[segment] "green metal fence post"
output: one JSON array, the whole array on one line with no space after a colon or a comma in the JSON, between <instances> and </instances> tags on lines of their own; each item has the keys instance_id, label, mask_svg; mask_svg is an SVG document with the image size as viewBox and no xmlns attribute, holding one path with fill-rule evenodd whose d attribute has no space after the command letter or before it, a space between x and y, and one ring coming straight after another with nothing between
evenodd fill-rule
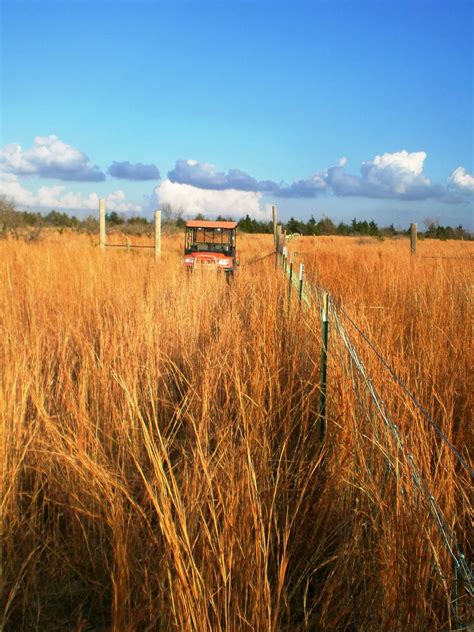
<instances>
[{"instance_id":1,"label":"green metal fence post","mask_svg":"<svg viewBox=\"0 0 474 632\"><path fill-rule=\"evenodd\" d=\"M277 210L275 205L272 205L272 209L273 229L274 242L275 258L275 268L277 268L278 262L278 247L277 224Z\"/></svg>"},{"instance_id":2,"label":"green metal fence post","mask_svg":"<svg viewBox=\"0 0 474 632\"><path fill-rule=\"evenodd\" d=\"M304 265L303 262L300 264L299 273L299 303L301 306L302 301L303 287Z\"/></svg>"},{"instance_id":3,"label":"green metal fence post","mask_svg":"<svg viewBox=\"0 0 474 632\"><path fill-rule=\"evenodd\" d=\"M288 308L288 316L290 313L291 309L292 287L293 267L293 263L294 253L289 253L289 269L288 274L289 278L288 293L288 300L287 304Z\"/></svg>"},{"instance_id":4,"label":"green metal fence post","mask_svg":"<svg viewBox=\"0 0 474 632\"><path fill-rule=\"evenodd\" d=\"M290 253L289 275L289 296L291 297L292 282L293 272L293 266L294 252Z\"/></svg>"},{"instance_id":5,"label":"green metal fence post","mask_svg":"<svg viewBox=\"0 0 474 632\"><path fill-rule=\"evenodd\" d=\"M320 383L320 396L319 419L319 437L321 441L324 439L326 422L326 404L327 382L327 361L328 341L329 319L329 294L325 291L323 294L323 301L321 314L322 326L322 343L321 360Z\"/></svg>"}]
</instances>

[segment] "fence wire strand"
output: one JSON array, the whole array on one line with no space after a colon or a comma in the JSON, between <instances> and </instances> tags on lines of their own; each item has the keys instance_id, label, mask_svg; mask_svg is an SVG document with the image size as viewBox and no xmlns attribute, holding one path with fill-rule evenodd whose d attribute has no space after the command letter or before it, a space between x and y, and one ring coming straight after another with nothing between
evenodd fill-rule
<instances>
[{"instance_id":1,"label":"fence wire strand","mask_svg":"<svg viewBox=\"0 0 474 632\"><path fill-rule=\"evenodd\" d=\"M392 378L400 387L418 409L426 420L434 429L438 435L444 442L460 463L473 478L474 476L474 470L464 459L460 453L445 435L427 410L418 400L415 395L411 392L403 381L398 376L382 355L376 348L365 333L360 328L343 308L339 303L338 310L347 320L363 339L382 365L389 373Z\"/></svg>"},{"instance_id":2,"label":"fence wire strand","mask_svg":"<svg viewBox=\"0 0 474 632\"><path fill-rule=\"evenodd\" d=\"M398 376L386 360L373 344L368 337L343 308L339 300L335 301L327 290L316 283L312 283L308 289L315 298L321 308L323 294L327 294L329 298L330 312L337 334L350 358L350 365L356 369L358 375L362 378L366 391L373 403L377 414L393 438L403 462L407 464L412 474L413 485L423 499L425 506L431 515L452 560L455 574L462 577L466 590L470 595L474 597L474 577L456 540L455 536L450 528L427 483L416 464L402 437L397 424L393 421L385 404L381 398L343 324L340 315L345 318L358 333L393 379L421 413L425 419L447 446L451 452L472 477L474 471L466 462L460 453L441 430L426 409ZM309 308L313 304L308 291L302 293L303 300ZM291 280L296 289L300 286L295 274ZM289 270L283 269L285 276L289 276ZM388 460L390 469L394 470L394 465ZM354 383L354 377L351 369L352 380Z\"/></svg>"},{"instance_id":3,"label":"fence wire strand","mask_svg":"<svg viewBox=\"0 0 474 632\"><path fill-rule=\"evenodd\" d=\"M393 421L383 401L380 397L362 362L343 325L335 309L333 309L333 319L339 336L364 382L368 392L373 401L382 420L394 437L399 451L407 462L412 472L414 484L422 495L440 533L456 568L462 575L467 589L474 596L473 576L457 543L454 536L445 519L442 512L429 488L427 483L415 463L413 456L408 450L400 434L398 426Z\"/></svg>"}]
</instances>

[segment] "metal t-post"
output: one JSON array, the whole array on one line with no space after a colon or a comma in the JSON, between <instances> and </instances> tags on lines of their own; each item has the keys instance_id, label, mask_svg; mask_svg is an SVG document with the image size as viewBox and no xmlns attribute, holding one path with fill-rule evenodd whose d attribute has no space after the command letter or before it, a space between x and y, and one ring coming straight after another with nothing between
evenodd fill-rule
<instances>
[{"instance_id":1,"label":"metal t-post","mask_svg":"<svg viewBox=\"0 0 474 632\"><path fill-rule=\"evenodd\" d=\"M326 404L327 382L327 361L328 341L329 319L329 296L327 292L324 292L323 297L323 302L321 315L322 325L322 342L321 359L320 382L320 397L319 418L318 431L320 441L324 440L326 421Z\"/></svg>"},{"instance_id":2,"label":"metal t-post","mask_svg":"<svg viewBox=\"0 0 474 632\"><path fill-rule=\"evenodd\" d=\"M287 271L287 250L286 246L283 246L282 251L282 269L285 275L286 275Z\"/></svg>"},{"instance_id":3,"label":"metal t-post","mask_svg":"<svg viewBox=\"0 0 474 632\"><path fill-rule=\"evenodd\" d=\"M289 297L291 298L292 281L293 273L293 264L294 254L292 251L290 254L289 273Z\"/></svg>"},{"instance_id":4,"label":"metal t-post","mask_svg":"<svg viewBox=\"0 0 474 632\"><path fill-rule=\"evenodd\" d=\"M303 286L304 266L303 262L300 264L299 273L299 289L298 293L299 299L300 306L302 302Z\"/></svg>"}]
</instances>

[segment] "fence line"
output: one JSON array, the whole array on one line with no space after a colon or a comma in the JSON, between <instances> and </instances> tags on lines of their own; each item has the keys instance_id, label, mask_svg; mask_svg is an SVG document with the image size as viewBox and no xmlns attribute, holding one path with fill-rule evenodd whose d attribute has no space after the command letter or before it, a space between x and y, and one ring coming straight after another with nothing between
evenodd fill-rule
<instances>
[{"instance_id":1,"label":"fence line","mask_svg":"<svg viewBox=\"0 0 474 632\"><path fill-rule=\"evenodd\" d=\"M274 251L271 252L265 255L259 257L255 257L246 262L246 265L251 265L258 262L262 261L270 257L276 256L275 255Z\"/></svg>"},{"instance_id":2,"label":"fence line","mask_svg":"<svg viewBox=\"0 0 474 632\"><path fill-rule=\"evenodd\" d=\"M434 256L422 255L418 258L423 259L431 259L460 260L466 260L473 261L474 257L465 257L445 256Z\"/></svg>"},{"instance_id":3,"label":"fence line","mask_svg":"<svg viewBox=\"0 0 474 632\"><path fill-rule=\"evenodd\" d=\"M392 378L400 387L403 391L411 400L422 414L426 421L432 426L460 463L473 478L474 476L474 470L465 460L459 452L442 431L427 410L405 384L392 368L388 362L376 348L366 333L359 327L342 306L342 301L332 296L328 290L316 283L311 283L312 286L321 297L327 294L331 297L331 302L334 314L336 307L354 328L363 339L382 365L389 373ZM306 305L310 306L310 300L307 294L304 293Z\"/></svg>"},{"instance_id":4,"label":"fence line","mask_svg":"<svg viewBox=\"0 0 474 632\"><path fill-rule=\"evenodd\" d=\"M131 244L127 236L126 240L126 244L111 244L107 243L106 221L106 212L105 199L101 198L99 201L99 245L101 250L104 251L108 248L126 248L127 250L139 248L140 249L153 249L155 252L155 258L159 259L161 255L161 210L156 210L154 214L154 245L139 245Z\"/></svg>"},{"instance_id":5,"label":"fence line","mask_svg":"<svg viewBox=\"0 0 474 632\"><path fill-rule=\"evenodd\" d=\"M387 361L375 347L366 333L360 328L343 308L340 300L334 300L326 289L316 283L310 283L310 290L314 292L322 311L322 323L330 311L337 334L349 356L351 363L361 377L366 390L375 406L376 412L390 432L396 443L397 449L412 472L413 484L420 494L426 508L432 517L452 560L456 577L459 571L468 593L474 597L474 577L456 540L454 535L434 497L414 461L413 456L406 446L398 427L393 421L386 406L377 391L365 368L355 346L351 341L342 323L339 313L353 326L393 379L421 413L426 421L434 428L438 435L467 472L474 476L474 471L466 462L460 453L441 430L426 409L398 376ZM292 274L293 264L292 256L289 271L285 263L286 253L276 253L276 260L280 255L282 271L289 278L289 292L293 286L298 292L300 297L300 305L303 301L309 309L313 307L310 297L303 289L303 276L301 272L304 268L300 267L300 278L296 279ZM458 622L456 602L453 604L454 614ZM327 340L323 341L323 349L327 349ZM321 418L321 407L320 409L320 423L326 421ZM327 309L323 308L327 300Z\"/></svg>"},{"instance_id":6,"label":"fence line","mask_svg":"<svg viewBox=\"0 0 474 632\"><path fill-rule=\"evenodd\" d=\"M130 244L129 243L123 244L111 244L107 243L106 242L105 247L110 248L123 248L127 249L127 250L131 248L136 249L151 249L155 250L155 246L148 245L144 245Z\"/></svg>"},{"instance_id":7,"label":"fence line","mask_svg":"<svg viewBox=\"0 0 474 632\"><path fill-rule=\"evenodd\" d=\"M402 390L411 400L422 414L425 419L434 429L439 436L444 442L469 474L474 478L474 470L469 466L455 447L441 430L432 417L426 409L398 376L386 360L376 348L364 332L360 328L343 308L340 302L338 308L340 312L354 328L363 339L382 365L389 373L393 380L399 385Z\"/></svg>"},{"instance_id":8,"label":"fence line","mask_svg":"<svg viewBox=\"0 0 474 632\"><path fill-rule=\"evenodd\" d=\"M452 532L449 527L426 482L415 463L413 456L408 450L397 425L393 421L385 404L378 393L376 388L369 376L361 359L354 345L351 341L335 309L333 311L334 319L340 337L342 341L364 382L367 390L375 405L383 422L388 428L395 439L397 447L408 463L413 475L413 480L415 485L421 493L427 507L430 511L452 558L456 569L460 570L471 593L474 593L473 578L469 568Z\"/></svg>"}]
</instances>

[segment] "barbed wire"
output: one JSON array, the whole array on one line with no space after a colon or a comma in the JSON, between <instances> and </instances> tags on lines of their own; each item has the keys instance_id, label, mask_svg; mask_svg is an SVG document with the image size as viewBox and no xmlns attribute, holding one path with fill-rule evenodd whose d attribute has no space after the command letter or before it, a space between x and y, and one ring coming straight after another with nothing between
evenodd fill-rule
<instances>
[{"instance_id":1,"label":"barbed wire","mask_svg":"<svg viewBox=\"0 0 474 632\"><path fill-rule=\"evenodd\" d=\"M473 575L466 563L465 558L442 512L415 462L412 454L408 450L402 438L397 425L393 422L384 402L380 397L375 386L366 371L365 367L347 333L335 309L332 309L333 316L339 336L350 356L357 370L363 381L380 417L392 434L396 442L397 447L412 471L413 480L414 484L424 499L425 503L433 518L457 570L461 572L467 588L470 594L474 596Z\"/></svg>"},{"instance_id":2,"label":"barbed wire","mask_svg":"<svg viewBox=\"0 0 474 632\"><path fill-rule=\"evenodd\" d=\"M394 381L399 385L402 390L411 400L422 414L427 422L432 426L438 435L445 443L461 464L473 478L474 476L474 470L464 459L457 449L442 431L430 414L426 409L419 401L393 369L371 341L368 336L355 322L339 302L338 309L341 313L364 340L375 355L382 365L389 373Z\"/></svg>"},{"instance_id":3,"label":"barbed wire","mask_svg":"<svg viewBox=\"0 0 474 632\"><path fill-rule=\"evenodd\" d=\"M473 478L474 476L474 470L466 461L461 454L444 433L424 406L419 401L403 381L395 372L388 362L376 348L367 335L354 321L343 307L341 299L336 299L322 286L312 281L311 286L316 290L316 294L319 301L323 293L327 293L330 298L332 303L356 330L391 376L394 381L399 385L402 390L411 400L421 413L425 419L451 451L459 462Z\"/></svg>"},{"instance_id":4,"label":"barbed wire","mask_svg":"<svg viewBox=\"0 0 474 632\"><path fill-rule=\"evenodd\" d=\"M272 256L275 256L275 252L273 251L269 253L260 257L255 257L246 262L245 261L245 265L251 265L258 262L268 258Z\"/></svg>"},{"instance_id":5,"label":"barbed wire","mask_svg":"<svg viewBox=\"0 0 474 632\"><path fill-rule=\"evenodd\" d=\"M344 316L362 337L394 380L411 400L460 462L472 476L474 472L464 460L459 452L444 434L428 412L398 376L367 336L353 320L342 307L340 300L334 300L329 292L317 283L313 283L309 288L315 292L317 301L321 306L323 293L328 295L330 308L338 335L348 353L351 360L362 380L379 416L395 440L398 451L404 457L404 461L411 470L413 483L423 499L425 506L432 517L453 562L456 575L458 571L463 578L466 589L470 595L474 597L473 575L465 560L464 556L451 530L426 481L420 473L412 455L405 445L397 425L393 421L385 404L379 395L375 386L367 373L366 369L339 316L338 311ZM311 300L306 292L303 301L311 307ZM298 287L297 277L291 277L292 284ZM289 276L289 271L283 266L283 273Z\"/></svg>"}]
</instances>

